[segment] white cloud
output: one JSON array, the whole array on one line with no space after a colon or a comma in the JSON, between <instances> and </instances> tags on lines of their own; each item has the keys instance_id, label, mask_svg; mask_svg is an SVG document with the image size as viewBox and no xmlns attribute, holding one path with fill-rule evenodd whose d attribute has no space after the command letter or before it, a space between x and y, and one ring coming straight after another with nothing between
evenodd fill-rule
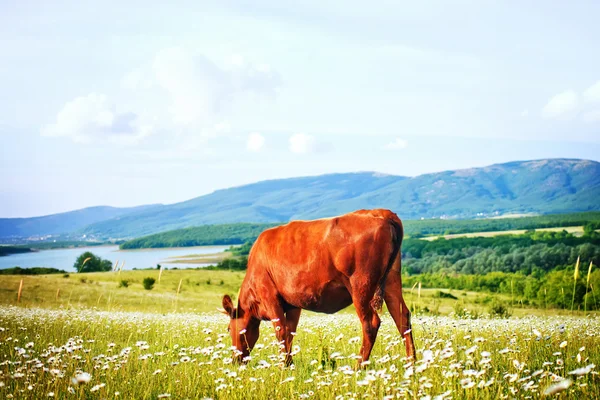
<instances>
[{"instance_id":1,"label":"white cloud","mask_svg":"<svg viewBox=\"0 0 600 400\"><path fill-rule=\"evenodd\" d=\"M280 78L278 74L270 69L265 69L262 65L258 67L245 62L241 56L235 56L232 60L231 69L225 69L218 66L205 56L181 47L174 47L157 52L152 67L156 81L169 95L171 103L169 110L175 123L183 125L196 124L204 124L212 120L217 116L225 114L235 99L244 93L264 94L269 95L274 93L276 88L280 85Z\"/></svg>"},{"instance_id":2,"label":"white cloud","mask_svg":"<svg viewBox=\"0 0 600 400\"><path fill-rule=\"evenodd\" d=\"M142 124L138 115L132 112L118 112L105 94L92 93L86 96L78 97L66 103L57 115L56 122L42 128L42 135L49 136L68 137L77 142L89 142L98 139L102 140L107 139L112 142L128 144L134 144L152 132L152 127L147 124Z\"/></svg>"},{"instance_id":3,"label":"white cloud","mask_svg":"<svg viewBox=\"0 0 600 400\"><path fill-rule=\"evenodd\" d=\"M235 119L236 109L245 106L257 96L273 97L281 81L279 74L266 64L255 65L244 60L243 56L234 56L231 64L221 67L203 55L182 47L163 49L145 64L133 69L121 79L120 103L129 112L121 112L120 107L112 103L107 95L94 93L69 101L58 114L56 122L43 128L42 134L48 136L65 136L79 142L84 142L102 138L119 143L135 143L152 132L171 136L160 139L165 152L184 143L191 148L205 148L209 139L231 133L231 127L227 120ZM152 127L140 121L152 121Z\"/></svg>"},{"instance_id":4,"label":"white cloud","mask_svg":"<svg viewBox=\"0 0 600 400\"><path fill-rule=\"evenodd\" d=\"M590 123L595 122L600 122L600 110L593 110L587 112L583 114L583 118L584 122Z\"/></svg>"},{"instance_id":5,"label":"white cloud","mask_svg":"<svg viewBox=\"0 0 600 400\"><path fill-rule=\"evenodd\" d=\"M298 154L305 154L311 152L315 149L315 139L312 135L308 135L303 133L299 133L292 135L289 139L289 148L291 152Z\"/></svg>"},{"instance_id":6,"label":"white cloud","mask_svg":"<svg viewBox=\"0 0 600 400\"><path fill-rule=\"evenodd\" d=\"M572 112L575 111L578 106L578 96L576 92L572 90L568 90L551 97L541 112L545 118L566 118L571 117Z\"/></svg>"},{"instance_id":7,"label":"white cloud","mask_svg":"<svg viewBox=\"0 0 600 400\"><path fill-rule=\"evenodd\" d=\"M526 117L529 115L529 110L527 109L523 110L521 113L521 117L525 118Z\"/></svg>"},{"instance_id":8,"label":"white cloud","mask_svg":"<svg viewBox=\"0 0 600 400\"><path fill-rule=\"evenodd\" d=\"M258 133L252 133L248 136L247 143L247 148L249 151L256 152L260 151L263 147L265 142L265 137Z\"/></svg>"},{"instance_id":9,"label":"white cloud","mask_svg":"<svg viewBox=\"0 0 600 400\"><path fill-rule=\"evenodd\" d=\"M597 82L584 91L583 96L585 101L588 102L600 102L600 81L597 81Z\"/></svg>"},{"instance_id":10,"label":"white cloud","mask_svg":"<svg viewBox=\"0 0 600 400\"><path fill-rule=\"evenodd\" d=\"M388 150L397 150L404 149L409 146L408 145L408 141L405 140L400 138L396 138L395 140L385 145L384 148Z\"/></svg>"},{"instance_id":11,"label":"white cloud","mask_svg":"<svg viewBox=\"0 0 600 400\"><path fill-rule=\"evenodd\" d=\"M124 76L121 80L121 85L126 89L130 90L149 89L153 87L154 83L152 72L147 69L143 68L137 68L132 70Z\"/></svg>"}]
</instances>

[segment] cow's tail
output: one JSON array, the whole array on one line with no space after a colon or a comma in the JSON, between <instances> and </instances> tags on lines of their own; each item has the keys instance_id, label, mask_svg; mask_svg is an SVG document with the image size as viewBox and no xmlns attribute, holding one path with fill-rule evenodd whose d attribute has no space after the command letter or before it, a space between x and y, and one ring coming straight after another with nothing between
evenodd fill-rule
<instances>
[{"instance_id":1,"label":"cow's tail","mask_svg":"<svg viewBox=\"0 0 600 400\"><path fill-rule=\"evenodd\" d=\"M396 259L399 255L403 236L403 228L400 220L388 219L392 227L392 253L388 262L388 264L382 276L379 281L376 291L370 305L377 311L380 311L382 307L385 288L385 283L388 275Z\"/></svg>"}]
</instances>

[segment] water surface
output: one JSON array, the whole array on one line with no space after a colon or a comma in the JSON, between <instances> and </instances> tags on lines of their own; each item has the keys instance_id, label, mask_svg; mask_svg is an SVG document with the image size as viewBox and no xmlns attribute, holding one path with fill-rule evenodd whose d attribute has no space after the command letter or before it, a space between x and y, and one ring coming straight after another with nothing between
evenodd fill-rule
<instances>
[{"instance_id":1,"label":"water surface","mask_svg":"<svg viewBox=\"0 0 600 400\"><path fill-rule=\"evenodd\" d=\"M174 258L191 255L202 254L214 254L225 250L230 246L210 246L175 248L128 250L119 250L118 246L96 246L88 247L48 250L43 250L30 253L23 253L0 257L0 270L17 266L22 268L43 267L49 267L74 272L73 266L78 256L89 250L94 254L115 264L118 260L120 264L125 262L123 270L132 269L155 268L157 264L163 264L168 268L187 268L211 265L206 263L197 264L187 263L173 263Z\"/></svg>"}]
</instances>

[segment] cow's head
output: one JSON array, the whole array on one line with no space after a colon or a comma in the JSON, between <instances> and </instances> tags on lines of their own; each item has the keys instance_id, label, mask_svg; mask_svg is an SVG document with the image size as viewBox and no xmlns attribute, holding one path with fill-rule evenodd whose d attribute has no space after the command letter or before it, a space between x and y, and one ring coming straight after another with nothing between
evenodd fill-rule
<instances>
[{"instance_id":1,"label":"cow's head","mask_svg":"<svg viewBox=\"0 0 600 400\"><path fill-rule=\"evenodd\" d=\"M259 333L260 321L252 317L248 311L244 311L241 307L234 307L232 300L229 295L225 295L222 300L223 312L230 317L229 330L231 337L233 346L237 349L233 358L237 361L245 361L259 338Z\"/></svg>"}]
</instances>

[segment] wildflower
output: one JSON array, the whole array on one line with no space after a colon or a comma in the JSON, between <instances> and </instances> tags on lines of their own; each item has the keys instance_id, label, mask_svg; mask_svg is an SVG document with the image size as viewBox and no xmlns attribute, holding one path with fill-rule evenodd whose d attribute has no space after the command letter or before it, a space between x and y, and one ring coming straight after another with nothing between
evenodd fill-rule
<instances>
[{"instance_id":1,"label":"wildflower","mask_svg":"<svg viewBox=\"0 0 600 400\"><path fill-rule=\"evenodd\" d=\"M291 376L289 377L284 380L280 382L280 384L284 384L288 382L292 382L295 378L294 376Z\"/></svg>"},{"instance_id":2,"label":"wildflower","mask_svg":"<svg viewBox=\"0 0 600 400\"><path fill-rule=\"evenodd\" d=\"M432 362L433 360L433 352L430 350L424 350L422 356L423 362Z\"/></svg>"},{"instance_id":3,"label":"wildflower","mask_svg":"<svg viewBox=\"0 0 600 400\"><path fill-rule=\"evenodd\" d=\"M154 371L153 374L154 375L156 375L162 373L162 370L160 369L158 369Z\"/></svg>"},{"instance_id":4,"label":"wildflower","mask_svg":"<svg viewBox=\"0 0 600 400\"><path fill-rule=\"evenodd\" d=\"M450 395L452 391L450 390L447 391L441 394L434 397L433 396L433 400L443 400L450 396Z\"/></svg>"},{"instance_id":5,"label":"wildflower","mask_svg":"<svg viewBox=\"0 0 600 400\"><path fill-rule=\"evenodd\" d=\"M567 389L572 383L573 382L569 379L565 379L555 384L550 386L544 390L543 395L548 396L554 395Z\"/></svg>"},{"instance_id":6,"label":"wildflower","mask_svg":"<svg viewBox=\"0 0 600 400\"><path fill-rule=\"evenodd\" d=\"M54 392L49 392L47 396L50 397L54 397L55 396Z\"/></svg>"},{"instance_id":7,"label":"wildflower","mask_svg":"<svg viewBox=\"0 0 600 400\"><path fill-rule=\"evenodd\" d=\"M171 397L171 394L167 393L162 393L164 394L160 394L156 397L160 399L163 398L167 398Z\"/></svg>"},{"instance_id":8,"label":"wildflower","mask_svg":"<svg viewBox=\"0 0 600 400\"><path fill-rule=\"evenodd\" d=\"M76 375L76 376L72 378L72 383L75 385L83 384L87 383L91 380L91 376L90 374L86 372L83 372Z\"/></svg>"},{"instance_id":9,"label":"wildflower","mask_svg":"<svg viewBox=\"0 0 600 400\"><path fill-rule=\"evenodd\" d=\"M471 388L475 386L475 382L473 381L469 378L465 378L460 381L461 386L463 389L467 389Z\"/></svg>"},{"instance_id":10,"label":"wildflower","mask_svg":"<svg viewBox=\"0 0 600 400\"><path fill-rule=\"evenodd\" d=\"M595 364L590 364L585 367L579 368L569 372L568 374L580 376L583 375L585 375L591 372L594 367L595 369Z\"/></svg>"},{"instance_id":11,"label":"wildflower","mask_svg":"<svg viewBox=\"0 0 600 400\"><path fill-rule=\"evenodd\" d=\"M89 390L92 392L93 392L97 391L102 388L105 387L105 384L103 383L96 385Z\"/></svg>"},{"instance_id":12,"label":"wildflower","mask_svg":"<svg viewBox=\"0 0 600 400\"><path fill-rule=\"evenodd\" d=\"M564 341L560 343L559 347L562 348L566 347L567 345L567 341Z\"/></svg>"}]
</instances>

